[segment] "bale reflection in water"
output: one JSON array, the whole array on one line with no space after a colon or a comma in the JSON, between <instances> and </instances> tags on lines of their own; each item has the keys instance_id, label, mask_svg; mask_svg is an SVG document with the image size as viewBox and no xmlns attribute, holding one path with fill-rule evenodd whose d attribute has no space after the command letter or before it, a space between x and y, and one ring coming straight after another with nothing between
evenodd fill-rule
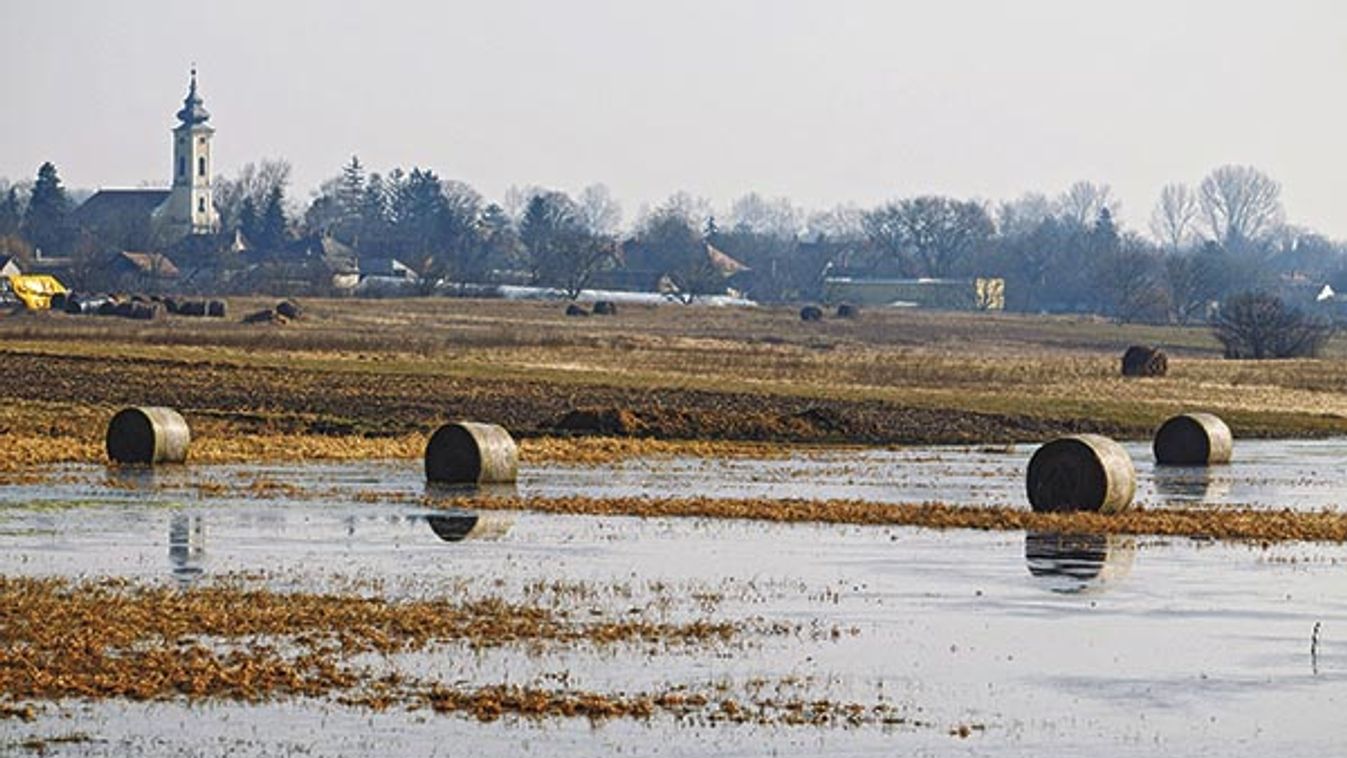
<instances>
[{"instance_id":1,"label":"bale reflection in water","mask_svg":"<svg viewBox=\"0 0 1347 758\"><path fill-rule=\"evenodd\" d=\"M448 542L459 542L469 538L491 540L499 539L505 536L513 526L515 518L514 514L506 512L491 512L483 513L456 509L440 513L429 514L424 517L434 533L442 540Z\"/></svg>"},{"instance_id":2,"label":"bale reflection in water","mask_svg":"<svg viewBox=\"0 0 1347 758\"><path fill-rule=\"evenodd\" d=\"M188 587L197 581L204 572L205 550L205 530L203 516L178 513L169 518L169 558L172 574L180 587Z\"/></svg>"},{"instance_id":3,"label":"bale reflection in water","mask_svg":"<svg viewBox=\"0 0 1347 758\"><path fill-rule=\"evenodd\" d=\"M1232 480L1226 475L1215 476L1210 468L1203 466L1166 466L1156 465L1152 473L1152 482L1157 499L1161 502L1169 505L1190 507L1205 504L1213 504L1229 496L1232 488Z\"/></svg>"},{"instance_id":4,"label":"bale reflection in water","mask_svg":"<svg viewBox=\"0 0 1347 758\"><path fill-rule=\"evenodd\" d=\"M1026 564L1031 575L1044 581L1050 591L1062 593L1076 593L1101 590L1125 577L1130 573L1135 554L1135 538L1124 535L1077 534L1056 532L1028 531L1026 535L1025 548Z\"/></svg>"}]
</instances>

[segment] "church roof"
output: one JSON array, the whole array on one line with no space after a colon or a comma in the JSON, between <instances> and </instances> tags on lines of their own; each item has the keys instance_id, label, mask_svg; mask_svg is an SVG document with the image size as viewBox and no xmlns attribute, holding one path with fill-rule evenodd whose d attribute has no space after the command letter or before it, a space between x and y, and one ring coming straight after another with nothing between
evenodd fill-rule
<instances>
[{"instance_id":1,"label":"church roof","mask_svg":"<svg viewBox=\"0 0 1347 758\"><path fill-rule=\"evenodd\" d=\"M203 101L197 92L196 69L192 68L189 92L184 101L183 107L176 115L183 125L192 126L204 123L209 119L210 115L203 106Z\"/></svg>"},{"instance_id":2,"label":"church roof","mask_svg":"<svg viewBox=\"0 0 1347 758\"><path fill-rule=\"evenodd\" d=\"M123 223L130 220L141 220L148 219L155 209L169 197L171 191L159 189L130 189L128 190L100 190L73 211L71 219L74 226L93 229L111 224Z\"/></svg>"}]
</instances>

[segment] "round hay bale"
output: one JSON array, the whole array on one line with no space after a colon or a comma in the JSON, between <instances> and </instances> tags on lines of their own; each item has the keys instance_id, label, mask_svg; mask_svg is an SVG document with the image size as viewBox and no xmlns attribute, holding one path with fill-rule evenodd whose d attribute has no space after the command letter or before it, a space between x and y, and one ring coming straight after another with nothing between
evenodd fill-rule
<instances>
[{"instance_id":1,"label":"round hay bale","mask_svg":"<svg viewBox=\"0 0 1347 758\"><path fill-rule=\"evenodd\" d=\"M206 306L206 316L214 318L222 318L226 317L227 310L226 303L221 300L210 300Z\"/></svg>"},{"instance_id":2,"label":"round hay bale","mask_svg":"<svg viewBox=\"0 0 1347 758\"><path fill-rule=\"evenodd\" d=\"M809 322L814 322L821 321L823 314L822 310L816 306L809 305L801 309L799 316L802 321Z\"/></svg>"},{"instance_id":3,"label":"round hay bale","mask_svg":"<svg viewBox=\"0 0 1347 758\"><path fill-rule=\"evenodd\" d=\"M575 303L567 304L565 311L565 315L569 317L586 317L590 315L590 312L583 307Z\"/></svg>"},{"instance_id":4,"label":"round hay bale","mask_svg":"<svg viewBox=\"0 0 1347 758\"><path fill-rule=\"evenodd\" d=\"M1100 435L1084 434L1056 439L1041 446L1030 459L1027 470L1026 485L1029 501L1035 511L1096 511L1104 513L1118 512L1130 507L1136 489L1135 469L1126 451L1116 442Z\"/></svg>"},{"instance_id":5,"label":"round hay bale","mask_svg":"<svg viewBox=\"0 0 1347 758\"><path fill-rule=\"evenodd\" d=\"M518 453L514 440L504 428L497 425L463 421L442 425L431 437L426 447L424 460L426 476L429 481L456 484L507 483L516 481Z\"/></svg>"},{"instance_id":6,"label":"round hay bale","mask_svg":"<svg viewBox=\"0 0 1347 758\"><path fill-rule=\"evenodd\" d=\"M242 319L242 323L247 324L284 324L289 320L276 310L264 309L247 315Z\"/></svg>"},{"instance_id":7,"label":"round hay bale","mask_svg":"<svg viewBox=\"0 0 1347 758\"><path fill-rule=\"evenodd\" d=\"M96 308L97 315L104 316L112 316L117 315L119 304L115 300L109 299L105 299L100 301Z\"/></svg>"},{"instance_id":8,"label":"round hay bale","mask_svg":"<svg viewBox=\"0 0 1347 758\"><path fill-rule=\"evenodd\" d=\"M184 316L195 317L204 317L206 314L206 302L193 300L179 303L177 313Z\"/></svg>"},{"instance_id":9,"label":"round hay bale","mask_svg":"<svg viewBox=\"0 0 1347 758\"><path fill-rule=\"evenodd\" d=\"M1121 363L1121 371L1123 376L1134 377L1162 377L1167 374L1168 363L1166 354L1158 349L1147 346L1134 345L1129 347L1124 353Z\"/></svg>"},{"instance_id":10,"label":"round hay bale","mask_svg":"<svg viewBox=\"0 0 1347 758\"><path fill-rule=\"evenodd\" d=\"M169 314L178 314L180 309L180 303L176 298L170 297L165 297L162 301L166 309Z\"/></svg>"},{"instance_id":11,"label":"round hay bale","mask_svg":"<svg viewBox=\"0 0 1347 758\"><path fill-rule=\"evenodd\" d=\"M594 302L593 311L593 315L613 316L617 316L617 306L615 302L604 300Z\"/></svg>"},{"instance_id":12,"label":"round hay bale","mask_svg":"<svg viewBox=\"0 0 1347 758\"><path fill-rule=\"evenodd\" d=\"M115 463L148 465L164 463L181 463L185 461L190 443L190 430L184 419L176 410L165 407L134 407L120 410L109 423L106 436L106 449L109 459Z\"/></svg>"},{"instance_id":13,"label":"round hay bale","mask_svg":"<svg viewBox=\"0 0 1347 758\"><path fill-rule=\"evenodd\" d=\"M303 314L303 310L297 302L288 299L282 301L275 306L275 312L289 320L295 320L301 318Z\"/></svg>"},{"instance_id":14,"label":"round hay bale","mask_svg":"<svg viewBox=\"0 0 1347 758\"><path fill-rule=\"evenodd\" d=\"M1153 452L1157 463L1164 465L1205 465L1229 463L1233 450L1233 438L1229 427L1218 417L1209 413L1186 413L1168 419L1158 429L1153 440Z\"/></svg>"},{"instance_id":15,"label":"round hay bale","mask_svg":"<svg viewBox=\"0 0 1347 758\"><path fill-rule=\"evenodd\" d=\"M50 309L57 312L64 312L66 306L67 294L65 293L56 293L51 296L50 301Z\"/></svg>"},{"instance_id":16,"label":"round hay bale","mask_svg":"<svg viewBox=\"0 0 1347 758\"><path fill-rule=\"evenodd\" d=\"M844 303L837 306L836 314L838 318L847 319L857 319L861 316L859 307L848 303Z\"/></svg>"}]
</instances>

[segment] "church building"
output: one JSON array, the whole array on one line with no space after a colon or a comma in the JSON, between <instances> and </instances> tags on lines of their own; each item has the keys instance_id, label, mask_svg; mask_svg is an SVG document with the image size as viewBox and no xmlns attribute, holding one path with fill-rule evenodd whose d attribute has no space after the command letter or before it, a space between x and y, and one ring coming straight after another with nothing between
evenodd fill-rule
<instances>
[{"instance_id":1,"label":"church building","mask_svg":"<svg viewBox=\"0 0 1347 758\"><path fill-rule=\"evenodd\" d=\"M169 189L104 189L96 193L74 211L72 219L76 227L85 229L99 237L118 240L122 245L141 249L174 245L193 235L208 235L220 232L220 219L213 202L211 185L213 128L206 123L210 117L198 92L196 71L192 68L188 94L176 116L179 122L173 129L173 178Z\"/></svg>"}]
</instances>

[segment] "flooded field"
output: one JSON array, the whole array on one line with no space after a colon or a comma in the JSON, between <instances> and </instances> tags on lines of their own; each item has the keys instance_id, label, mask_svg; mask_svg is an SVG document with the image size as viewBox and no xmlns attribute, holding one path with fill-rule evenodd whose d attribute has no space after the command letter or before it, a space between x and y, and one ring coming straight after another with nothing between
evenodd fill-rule
<instances>
[{"instance_id":1,"label":"flooded field","mask_svg":"<svg viewBox=\"0 0 1347 758\"><path fill-rule=\"evenodd\" d=\"M188 467L135 475L95 466L54 467L0 486L0 575L86 582L112 577L189 592L220 586L407 602L496 600L544 610L565 626L631 619L666 629L727 623L733 632L709 637L537 638L484 644L449 636L421 646L352 653L346 664L461 689L502 686L652 699L660 706L646 715L603 718L445 712L410 700L382 709L341 702L344 693L246 702L214 698L138 702L119 698L34 701L33 720L0 718L0 753L41 745L50 755L313 754L743 755L1040 754L1046 751L1116 755L1340 754L1345 734L1338 715L1347 697L1347 545L1292 543L1263 546L1177 539L684 519L648 519L433 510L419 500L426 492L418 461ZM894 503L933 500L970 505L1022 505L1026 448L815 451L775 460L635 460L607 467L525 467L517 490L525 496L851 498ZM1146 507L1339 508L1347 493L1346 442L1241 441L1232 467L1153 470L1145 446L1131 446Z\"/></svg>"}]
</instances>

